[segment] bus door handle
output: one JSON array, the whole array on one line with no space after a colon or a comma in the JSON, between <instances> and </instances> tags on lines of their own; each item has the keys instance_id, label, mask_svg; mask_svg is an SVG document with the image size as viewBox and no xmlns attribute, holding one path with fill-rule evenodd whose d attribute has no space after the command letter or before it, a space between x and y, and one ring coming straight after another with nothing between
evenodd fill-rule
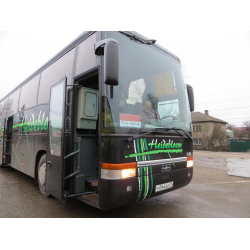
<instances>
[{"instance_id":1,"label":"bus door handle","mask_svg":"<svg viewBox=\"0 0 250 250\"><path fill-rule=\"evenodd\" d=\"M47 167L52 167L52 162L50 161L47 162Z\"/></svg>"}]
</instances>

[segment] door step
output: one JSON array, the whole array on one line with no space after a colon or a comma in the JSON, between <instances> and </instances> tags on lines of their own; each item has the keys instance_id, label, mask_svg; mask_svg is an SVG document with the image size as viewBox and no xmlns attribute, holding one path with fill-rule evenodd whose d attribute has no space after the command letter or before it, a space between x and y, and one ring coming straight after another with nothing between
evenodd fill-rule
<instances>
[{"instance_id":1,"label":"door step","mask_svg":"<svg viewBox=\"0 0 250 250\"><path fill-rule=\"evenodd\" d=\"M0 164L0 168L8 168L12 166L9 165L4 165Z\"/></svg>"},{"instance_id":2,"label":"door step","mask_svg":"<svg viewBox=\"0 0 250 250\"><path fill-rule=\"evenodd\" d=\"M86 179L86 184L87 188L93 191L98 191L98 179L88 179L87 181Z\"/></svg>"},{"instance_id":3,"label":"door step","mask_svg":"<svg viewBox=\"0 0 250 250\"><path fill-rule=\"evenodd\" d=\"M97 194L90 194L88 195L83 195L75 197L75 199L77 199L81 201L97 208L100 209L99 204L99 195Z\"/></svg>"}]
</instances>

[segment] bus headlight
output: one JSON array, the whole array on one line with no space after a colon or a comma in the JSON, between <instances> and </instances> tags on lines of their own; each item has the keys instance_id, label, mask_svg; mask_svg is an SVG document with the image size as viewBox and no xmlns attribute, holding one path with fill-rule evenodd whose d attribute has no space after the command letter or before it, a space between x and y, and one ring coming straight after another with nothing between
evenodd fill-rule
<instances>
[{"instance_id":1,"label":"bus headlight","mask_svg":"<svg viewBox=\"0 0 250 250\"><path fill-rule=\"evenodd\" d=\"M187 168L192 167L193 167L193 156L189 157L187 157Z\"/></svg>"},{"instance_id":2,"label":"bus headlight","mask_svg":"<svg viewBox=\"0 0 250 250\"><path fill-rule=\"evenodd\" d=\"M129 163L102 163L102 170L101 175L103 179L123 179L132 177L136 177L136 173L137 163L135 162L131 162Z\"/></svg>"},{"instance_id":3,"label":"bus headlight","mask_svg":"<svg viewBox=\"0 0 250 250\"><path fill-rule=\"evenodd\" d=\"M134 168L130 169L123 169L121 172L122 179L131 177L135 177L136 175L136 169Z\"/></svg>"}]
</instances>

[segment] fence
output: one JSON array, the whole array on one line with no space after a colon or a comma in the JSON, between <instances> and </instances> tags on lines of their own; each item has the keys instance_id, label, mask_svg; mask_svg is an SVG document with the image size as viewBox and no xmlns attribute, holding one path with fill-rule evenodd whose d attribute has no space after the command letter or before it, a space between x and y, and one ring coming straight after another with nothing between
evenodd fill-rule
<instances>
[{"instance_id":1,"label":"fence","mask_svg":"<svg viewBox=\"0 0 250 250\"><path fill-rule=\"evenodd\" d=\"M230 151L233 152L250 152L250 141L231 141L230 144Z\"/></svg>"}]
</instances>

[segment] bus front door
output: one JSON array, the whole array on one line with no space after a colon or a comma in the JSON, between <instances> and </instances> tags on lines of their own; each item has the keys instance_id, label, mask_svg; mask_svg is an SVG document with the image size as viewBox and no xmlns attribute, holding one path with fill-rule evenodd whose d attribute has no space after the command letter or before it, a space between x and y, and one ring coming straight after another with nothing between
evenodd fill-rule
<instances>
[{"instance_id":1,"label":"bus front door","mask_svg":"<svg viewBox=\"0 0 250 250\"><path fill-rule=\"evenodd\" d=\"M11 162L11 145L12 133L13 119L12 117L10 118L6 118L4 121L3 139L3 143L2 148L3 146L2 159L2 163L5 165L9 165Z\"/></svg>"},{"instance_id":2,"label":"bus front door","mask_svg":"<svg viewBox=\"0 0 250 250\"><path fill-rule=\"evenodd\" d=\"M49 116L48 125L48 133L47 148L46 159L47 163L46 170L46 179L45 188L46 192L50 194L56 198L64 202L65 199L63 193L63 185L64 163L64 140L65 130L64 126L65 108L66 78L63 78L58 82L52 85L50 92Z\"/></svg>"}]
</instances>

